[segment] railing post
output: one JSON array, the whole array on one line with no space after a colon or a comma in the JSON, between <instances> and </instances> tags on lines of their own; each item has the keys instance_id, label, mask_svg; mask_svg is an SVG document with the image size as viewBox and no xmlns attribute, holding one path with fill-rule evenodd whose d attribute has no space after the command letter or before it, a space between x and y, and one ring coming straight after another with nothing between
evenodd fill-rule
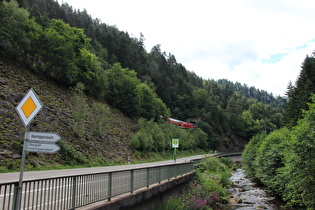
<instances>
[{"instance_id":1,"label":"railing post","mask_svg":"<svg viewBox=\"0 0 315 210\"><path fill-rule=\"evenodd\" d=\"M17 208L16 204L17 206L18 192L19 184L17 181L15 184L14 182L14 186L13 201L12 210L15 210ZM5 205L3 202L3 207L4 209L4 205ZM4 194L4 198L5 200L5 196Z\"/></svg>"},{"instance_id":2,"label":"railing post","mask_svg":"<svg viewBox=\"0 0 315 210\"><path fill-rule=\"evenodd\" d=\"M108 179L108 201L112 200L111 199L112 189L112 174L110 171L108 175L109 176Z\"/></svg>"},{"instance_id":3,"label":"railing post","mask_svg":"<svg viewBox=\"0 0 315 210\"><path fill-rule=\"evenodd\" d=\"M161 166L158 167L159 181L159 185L161 182Z\"/></svg>"},{"instance_id":4,"label":"railing post","mask_svg":"<svg viewBox=\"0 0 315 210\"><path fill-rule=\"evenodd\" d=\"M134 170L131 170L130 173L130 189L131 193L133 193L134 185Z\"/></svg>"},{"instance_id":5,"label":"railing post","mask_svg":"<svg viewBox=\"0 0 315 210\"><path fill-rule=\"evenodd\" d=\"M175 178L177 178L178 172L177 168L178 170L178 164L176 164L175 167Z\"/></svg>"},{"instance_id":6,"label":"railing post","mask_svg":"<svg viewBox=\"0 0 315 210\"><path fill-rule=\"evenodd\" d=\"M150 184L149 179L149 168L146 169L147 173L147 188L149 188L149 182Z\"/></svg>"},{"instance_id":7,"label":"railing post","mask_svg":"<svg viewBox=\"0 0 315 210\"><path fill-rule=\"evenodd\" d=\"M73 184L72 189L72 209L75 209L76 199L76 190L77 182L76 178L78 177L74 176L73 179L73 181L72 186Z\"/></svg>"}]
</instances>

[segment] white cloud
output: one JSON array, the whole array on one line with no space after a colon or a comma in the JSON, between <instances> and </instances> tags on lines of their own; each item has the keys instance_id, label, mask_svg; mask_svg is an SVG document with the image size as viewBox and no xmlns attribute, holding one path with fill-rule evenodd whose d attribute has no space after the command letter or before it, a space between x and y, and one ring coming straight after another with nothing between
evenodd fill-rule
<instances>
[{"instance_id":1,"label":"white cloud","mask_svg":"<svg viewBox=\"0 0 315 210\"><path fill-rule=\"evenodd\" d=\"M157 44L161 44L161 50L175 55L177 62L181 63L189 70L204 78L217 79L225 78L235 82L237 81L276 94L283 95L290 80L294 83L299 74L301 65L306 55L310 55L315 49L315 27L312 27L315 16L315 2L311 0L224 0L220 1L208 0L200 0L192 1L184 0L158 1L136 0L119 0L115 1L109 0L64 0L75 8L86 9L93 18L100 18L105 24L116 25L119 29L139 37L140 32L144 33L147 52Z\"/></svg>"}]
</instances>

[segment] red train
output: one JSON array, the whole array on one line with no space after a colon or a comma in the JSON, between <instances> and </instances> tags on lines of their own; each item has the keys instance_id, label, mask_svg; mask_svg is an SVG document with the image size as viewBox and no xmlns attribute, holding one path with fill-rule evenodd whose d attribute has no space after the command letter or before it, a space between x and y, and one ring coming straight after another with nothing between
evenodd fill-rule
<instances>
[{"instance_id":1,"label":"red train","mask_svg":"<svg viewBox=\"0 0 315 210\"><path fill-rule=\"evenodd\" d=\"M171 118L167 118L167 122L171 124L175 124L182 128L185 128L190 129L195 128L195 124L186 122L179 120Z\"/></svg>"}]
</instances>

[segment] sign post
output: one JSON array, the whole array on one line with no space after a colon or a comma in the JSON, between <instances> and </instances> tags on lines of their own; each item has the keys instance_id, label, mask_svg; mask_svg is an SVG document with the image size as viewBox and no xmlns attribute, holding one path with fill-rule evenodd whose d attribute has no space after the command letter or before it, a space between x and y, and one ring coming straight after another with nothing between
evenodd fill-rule
<instances>
[{"instance_id":1,"label":"sign post","mask_svg":"<svg viewBox=\"0 0 315 210\"><path fill-rule=\"evenodd\" d=\"M18 183L17 196L15 202L15 209L20 209L22 190L22 184L24 169L26 155L27 139L27 134L29 130L29 125L30 123L35 117L42 108L42 104L39 100L33 89L30 89L26 95L25 95L16 108L16 110L20 117L26 129L24 140L22 156L21 164L20 168L19 185Z\"/></svg>"},{"instance_id":2,"label":"sign post","mask_svg":"<svg viewBox=\"0 0 315 210\"><path fill-rule=\"evenodd\" d=\"M172 139L172 146L174 149L174 161L176 164L176 148L180 147L179 146L179 139Z\"/></svg>"},{"instance_id":3,"label":"sign post","mask_svg":"<svg viewBox=\"0 0 315 210\"><path fill-rule=\"evenodd\" d=\"M21 206L22 184L24 169L26 154L26 152L38 152L51 154L56 152L60 150L59 146L54 143L62 138L56 133L29 132L30 123L35 117L42 108L42 104L33 90L34 89L30 89L28 93L25 95L16 108L16 112L17 111L26 129L24 140L22 157L20 171L19 182L17 192L17 196L15 199L14 205L15 205L13 209L19 210Z\"/></svg>"}]
</instances>

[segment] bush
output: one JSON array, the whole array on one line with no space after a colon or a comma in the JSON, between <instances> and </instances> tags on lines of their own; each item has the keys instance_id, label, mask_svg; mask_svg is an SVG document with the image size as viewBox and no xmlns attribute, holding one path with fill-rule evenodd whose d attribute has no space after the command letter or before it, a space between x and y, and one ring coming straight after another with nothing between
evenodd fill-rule
<instances>
[{"instance_id":1,"label":"bush","mask_svg":"<svg viewBox=\"0 0 315 210\"><path fill-rule=\"evenodd\" d=\"M88 163L88 161L86 157L76 150L71 145L64 142L64 141L60 141L58 142L60 146L61 147L60 152L61 153L63 157L62 158L65 162L66 165L74 166L77 165L83 165Z\"/></svg>"},{"instance_id":2,"label":"bush","mask_svg":"<svg viewBox=\"0 0 315 210\"><path fill-rule=\"evenodd\" d=\"M293 128L291 137L286 148L285 158L285 166L282 171L284 176L288 176L288 180L284 194L284 199L293 205L300 205L305 206L311 208L315 208L315 140L314 142L315 136L315 96L312 97L313 103L309 105L309 111L304 112L304 118L299 121L297 126Z\"/></svg>"},{"instance_id":3,"label":"bush","mask_svg":"<svg viewBox=\"0 0 315 210\"><path fill-rule=\"evenodd\" d=\"M109 108L105 106L105 105L101 103L95 102L92 106L92 112L94 117L95 131L97 134L101 136L106 135L106 131L108 126L108 122Z\"/></svg>"},{"instance_id":4,"label":"bush","mask_svg":"<svg viewBox=\"0 0 315 210\"><path fill-rule=\"evenodd\" d=\"M196 139L197 139L199 135L204 135L205 133L200 130L196 132L180 128L165 122L154 122L154 119L149 120L149 121L143 118L139 118L137 127L136 125L134 129L138 130L131 140L129 145L133 148L139 150L148 152L153 151L158 151L163 152L171 149L171 140L175 138L180 140L179 146L179 150L189 150L187 149L193 150L197 148L197 143Z\"/></svg>"},{"instance_id":5,"label":"bush","mask_svg":"<svg viewBox=\"0 0 315 210\"><path fill-rule=\"evenodd\" d=\"M226 165L223 164L220 160L220 159L214 157L211 157L203 159L202 160L200 163L199 170L202 172L207 171L208 173L217 172L224 172L228 170Z\"/></svg>"},{"instance_id":6,"label":"bush","mask_svg":"<svg viewBox=\"0 0 315 210\"><path fill-rule=\"evenodd\" d=\"M224 197L227 195L227 191L225 187L223 186L222 182L222 178L220 175L222 174L210 175L206 173L202 173L198 175L198 178L200 183L203 187L204 190L203 195L208 195L212 192L214 192L220 197Z\"/></svg>"},{"instance_id":7,"label":"bush","mask_svg":"<svg viewBox=\"0 0 315 210\"><path fill-rule=\"evenodd\" d=\"M211 209L212 207L216 207L218 202L227 195L227 191L225 187L230 184L229 179L230 175L228 167L221 162L218 158L211 157L201 162L200 165L199 170L197 170L195 179L189 183L185 190L181 194L176 197L171 197L162 208L166 209Z\"/></svg>"},{"instance_id":8,"label":"bush","mask_svg":"<svg viewBox=\"0 0 315 210\"><path fill-rule=\"evenodd\" d=\"M284 129L274 131L265 138L258 149L257 155L254 161L254 165L256 166L256 171L255 169L256 176L263 184L277 192L279 194L284 192L285 183L286 177L284 177L278 172L284 165L283 158L284 158L286 146L285 143L290 136L290 131L286 128L282 128Z\"/></svg>"},{"instance_id":9,"label":"bush","mask_svg":"<svg viewBox=\"0 0 315 210\"><path fill-rule=\"evenodd\" d=\"M84 93L85 87L83 83L78 83L74 89L72 89L73 99L72 97L73 102L72 115L74 119L73 127L74 131L77 135L81 137L82 136L85 134L85 128L84 124L86 117L88 113L88 108L87 98Z\"/></svg>"},{"instance_id":10,"label":"bush","mask_svg":"<svg viewBox=\"0 0 315 210\"><path fill-rule=\"evenodd\" d=\"M215 188L216 186L216 182L217 182L223 187L225 187L229 185L230 183L229 177L231 176L228 166L221 162L221 159L213 157L209 157L202 160L199 167L199 171L204 172L206 173L204 174L210 174L207 176L211 178L210 179L217 181L215 182L209 181L210 185L214 185ZM217 192L219 194L226 190L217 188L218 191L214 191ZM223 161L227 162L224 158ZM209 186L210 188L212 187L210 186Z\"/></svg>"},{"instance_id":11,"label":"bush","mask_svg":"<svg viewBox=\"0 0 315 210\"><path fill-rule=\"evenodd\" d=\"M246 145L242 155L242 161L243 167L249 177L255 177L255 173L256 167L254 164L254 161L257 155L258 149L266 136L266 134L262 133L263 134L258 134L252 137L248 144Z\"/></svg>"}]
</instances>

